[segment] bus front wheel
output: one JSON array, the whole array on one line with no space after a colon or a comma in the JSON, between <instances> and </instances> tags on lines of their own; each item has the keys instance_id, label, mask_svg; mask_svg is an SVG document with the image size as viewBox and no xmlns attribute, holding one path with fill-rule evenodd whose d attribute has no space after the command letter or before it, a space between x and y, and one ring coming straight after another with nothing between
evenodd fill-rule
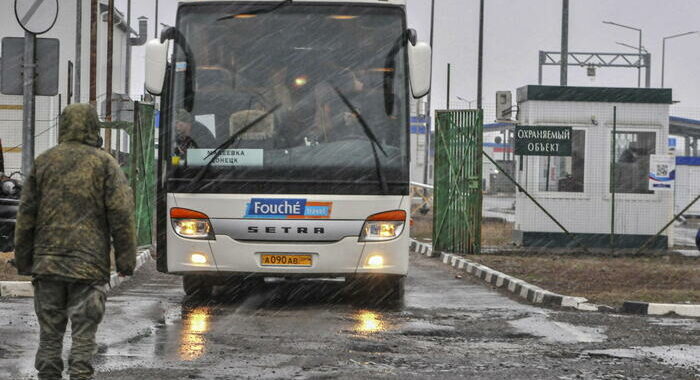
<instances>
[{"instance_id":1,"label":"bus front wheel","mask_svg":"<svg viewBox=\"0 0 700 380\"><path fill-rule=\"evenodd\" d=\"M405 277L401 276L392 276L380 280L377 296L380 303L389 304L393 304L402 302L405 294Z\"/></svg>"},{"instance_id":2,"label":"bus front wheel","mask_svg":"<svg viewBox=\"0 0 700 380\"><path fill-rule=\"evenodd\" d=\"M213 288L213 285L202 276L192 275L183 275L183 288L186 294L186 295L195 297L206 298L211 296Z\"/></svg>"},{"instance_id":3,"label":"bus front wheel","mask_svg":"<svg viewBox=\"0 0 700 380\"><path fill-rule=\"evenodd\" d=\"M405 290L405 276L372 276L368 278L362 278L356 279L350 283L347 289L348 295L355 296L359 296L362 302L372 305L391 305L403 302Z\"/></svg>"}]
</instances>

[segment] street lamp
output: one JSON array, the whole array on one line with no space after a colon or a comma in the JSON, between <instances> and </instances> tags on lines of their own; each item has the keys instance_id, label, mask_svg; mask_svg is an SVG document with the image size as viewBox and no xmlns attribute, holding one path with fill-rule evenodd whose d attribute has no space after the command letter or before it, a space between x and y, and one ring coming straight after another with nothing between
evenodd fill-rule
<instances>
[{"instance_id":1,"label":"street lamp","mask_svg":"<svg viewBox=\"0 0 700 380\"><path fill-rule=\"evenodd\" d=\"M634 46L629 44L620 42L616 42L616 44L637 50L640 48L638 46ZM643 46L642 47L642 51L646 54L648 54L649 53L647 49Z\"/></svg>"},{"instance_id":2,"label":"street lamp","mask_svg":"<svg viewBox=\"0 0 700 380\"><path fill-rule=\"evenodd\" d=\"M665 63L665 50L666 40L676 38L688 35L700 33L700 31L689 31L691 32L687 32L669 36L663 38L662 51L662 66L661 85L662 89L664 86Z\"/></svg>"},{"instance_id":3,"label":"street lamp","mask_svg":"<svg viewBox=\"0 0 700 380\"><path fill-rule=\"evenodd\" d=\"M458 96L457 95L457 99L466 103L469 108L470 110L471 108L471 104L476 101L474 100L466 100L465 98Z\"/></svg>"},{"instance_id":4,"label":"street lamp","mask_svg":"<svg viewBox=\"0 0 700 380\"><path fill-rule=\"evenodd\" d=\"M426 130L424 152L423 183L428 185L429 164L430 158L431 134L433 121L432 114L432 96L429 92L427 100L427 116L428 122ZM431 11L430 34L430 47L434 53L434 41L435 7L435 0L431 0ZM428 190L424 187L424 196L428 196ZM431 76L432 78L432 71Z\"/></svg>"},{"instance_id":5,"label":"street lamp","mask_svg":"<svg viewBox=\"0 0 700 380\"><path fill-rule=\"evenodd\" d=\"M641 29L617 23L610 21L603 21L604 24L606 24L620 27L632 30L639 32L639 44L638 49L637 47L639 53L638 76L638 87L641 87L641 73L642 51L642 31Z\"/></svg>"}]
</instances>

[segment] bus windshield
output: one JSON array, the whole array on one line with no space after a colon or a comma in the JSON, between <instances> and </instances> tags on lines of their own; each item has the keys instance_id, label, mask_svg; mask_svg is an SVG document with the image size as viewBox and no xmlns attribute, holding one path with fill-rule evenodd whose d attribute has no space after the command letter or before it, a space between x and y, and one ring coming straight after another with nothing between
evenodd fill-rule
<instances>
[{"instance_id":1,"label":"bus windshield","mask_svg":"<svg viewBox=\"0 0 700 380\"><path fill-rule=\"evenodd\" d=\"M169 192L249 193L406 194L408 185L408 112L404 12L398 7L360 5L308 5L288 3L185 5L180 7L171 80L168 188Z\"/></svg>"}]
</instances>

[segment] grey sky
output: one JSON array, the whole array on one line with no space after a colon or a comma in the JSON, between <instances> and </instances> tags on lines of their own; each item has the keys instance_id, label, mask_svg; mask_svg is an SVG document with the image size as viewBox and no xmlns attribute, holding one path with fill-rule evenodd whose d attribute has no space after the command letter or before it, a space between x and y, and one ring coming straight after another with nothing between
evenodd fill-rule
<instances>
[{"instance_id":1,"label":"grey sky","mask_svg":"<svg viewBox=\"0 0 700 380\"><path fill-rule=\"evenodd\" d=\"M538 50L560 50L561 0L487 0L485 13L484 82L484 103L486 107L494 103L495 90L514 90L521 86L537 82ZM637 45L638 32L602 24L602 20L609 20L643 29L644 46L652 53L652 86L660 87L662 38L669 35L700 29L700 2L696 0L571 0L570 31L570 51L635 52L631 49L616 45L616 41ZM434 108L445 107L446 77L446 64L452 62L452 102L456 105L458 96L471 100L476 98L476 80L478 17L478 0L436 0L433 89ZM673 115L700 118L700 34L667 41L666 86L674 89L674 99L682 102L673 107ZM599 69L594 82L587 77L585 68L570 67L569 72L569 85L637 87L637 72L633 69ZM419 31L419 39L428 41L430 28L430 0L408 0L408 24ZM155 0L133 0L133 19L145 14L153 21ZM160 0L160 22L173 25L177 1L173 0ZM142 49L135 50L133 93L139 93L143 83ZM545 67L544 84L558 85L559 72L557 67ZM126 10L126 0L115 0L119 9ZM150 32L152 39L153 27L151 23Z\"/></svg>"}]
</instances>

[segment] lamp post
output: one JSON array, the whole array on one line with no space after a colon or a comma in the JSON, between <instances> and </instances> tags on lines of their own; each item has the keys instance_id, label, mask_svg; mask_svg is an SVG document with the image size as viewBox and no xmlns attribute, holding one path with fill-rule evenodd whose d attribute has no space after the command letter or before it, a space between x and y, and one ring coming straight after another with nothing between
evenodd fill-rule
<instances>
[{"instance_id":1,"label":"lamp post","mask_svg":"<svg viewBox=\"0 0 700 380\"><path fill-rule=\"evenodd\" d=\"M603 21L604 25L605 24L616 26L628 29L637 31L639 34L639 44L637 48L639 53L638 77L638 87L641 87L641 72L642 50L643 50L642 43L642 29L637 28L617 23L610 21Z\"/></svg>"},{"instance_id":2,"label":"lamp post","mask_svg":"<svg viewBox=\"0 0 700 380\"><path fill-rule=\"evenodd\" d=\"M463 97L459 96L457 96L457 99L461 101L466 103L469 109L473 108L472 107L471 104L477 100L468 100Z\"/></svg>"},{"instance_id":3,"label":"lamp post","mask_svg":"<svg viewBox=\"0 0 700 380\"><path fill-rule=\"evenodd\" d=\"M638 46L634 46L626 43L620 42L616 42L616 44L633 49L637 50L639 49ZM642 51L646 54L648 54L649 53L647 49L643 46L642 47Z\"/></svg>"},{"instance_id":4,"label":"lamp post","mask_svg":"<svg viewBox=\"0 0 700 380\"><path fill-rule=\"evenodd\" d=\"M432 96L429 92L427 100L427 114L428 124L426 130L425 143L424 158L424 162L423 183L428 184L428 179L429 169L428 171L430 156L430 143L432 128ZM435 0L431 0L431 13L430 36L430 43L431 49L434 49L434 31L435 9ZM424 189L424 195L428 196L427 195L427 189Z\"/></svg>"},{"instance_id":5,"label":"lamp post","mask_svg":"<svg viewBox=\"0 0 700 380\"><path fill-rule=\"evenodd\" d=\"M479 17L479 25L478 48L478 55L477 70L478 74L477 81L477 107L480 111L482 108L482 100L483 78L483 54L484 40L483 36L484 32L484 0L480 0Z\"/></svg>"},{"instance_id":6,"label":"lamp post","mask_svg":"<svg viewBox=\"0 0 700 380\"><path fill-rule=\"evenodd\" d=\"M569 50L568 46L569 36L569 0L562 0L562 21L561 44L561 51L560 74L560 86L568 86L568 62Z\"/></svg>"},{"instance_id":7,"label":"lamp post","mask_svg":"<svg viewBox=\"0 0 700 380\"><path fill-rule=\"evenodd\" d=\"M620 42L616 42L616 44L633 49L639 51L639 46L634 46L626 43ZM651 56L648 50L643 46L641 46L641 51L648 57L646 58L650 60L649 56ZM650 77L648 71L649 71L649 67L648 65L646 69L647 73L647 80L646 87L648 88L650 85L649 79ZM641 61L641 57L640 55L640 59Z\"/></svg>"},{"instance_id":8,"label":"lamp post","mask_svg":"<svg viewBox=\"0 0 700 380\"><path fill-rule=\"evenodd\" d=\"M689 31L691 32L687 32L669 36L663 38L662 49L662 64L661 85L662 89L664 86L665 64L665 50L666 40L676 38L689 35L694 34L700 33L700 31Z\"/></svg>"},{"instance_id":9,"label":"lamp post","mask_svg":"<svg viewBox=\"0 0 700 380\"><path fill-rule=\"evenodd\" d=\"M155 30L154 33L156 40L158 37L159 17L159 0L155 0L155 19L154 26Z\"/></svg>"},{"instance_id":10,"label":"lamp post","mask_svg":"<svg viewBox=\"0 0 700 380\"><path fill-rule=\"evenodd\" d=\"M447 84L446 105L446 109L450 111L450 103L451 77L451 65L449 62L447 65Z\"/></svg>"}]
</instances>

